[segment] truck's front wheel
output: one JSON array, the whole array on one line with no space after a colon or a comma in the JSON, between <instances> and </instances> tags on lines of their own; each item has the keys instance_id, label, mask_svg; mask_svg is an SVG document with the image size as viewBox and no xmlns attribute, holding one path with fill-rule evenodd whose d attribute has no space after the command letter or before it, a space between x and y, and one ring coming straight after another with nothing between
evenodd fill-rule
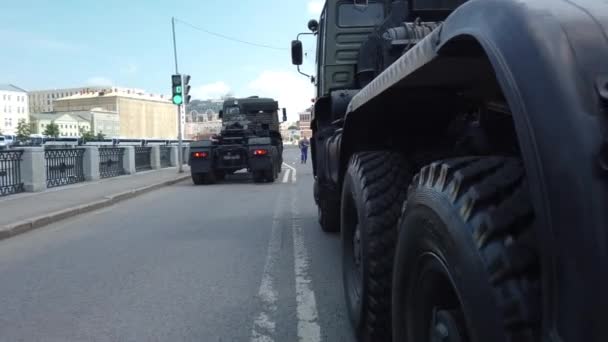
<instances>
[{"instance_id":1,"label":"truck's front wheel","mask_svg":"<svg viewBox=\"0 0 608 342\"><path fill-rule=\"evenodd\" d=\"M359 153L352 157L344 180L341 204L341 224L343 284L348 312L355 329L359 341L390 341L390 315L392 268L397 224L406 194L406 187L411 178L411 173L402 156L396 153L380 151Z\"/></svg>"},{"instance_id":2,"label":"truck's front wheel","mask_svg":"<svg viewBox=\"0 0 608 342\"><path fill-rule=\"evenodd\" d=\"M540 315L539 268L533 225L534 215L528 196L523 167L518 159L495 157L463 158L434 163L425 167L414 179L409 189L406 209L400 222L399 236L395 259L392 304L393 340L398 341L464 341L468 342L503 341L530 342L539 340Z\"/></svg>"}]
</instances>

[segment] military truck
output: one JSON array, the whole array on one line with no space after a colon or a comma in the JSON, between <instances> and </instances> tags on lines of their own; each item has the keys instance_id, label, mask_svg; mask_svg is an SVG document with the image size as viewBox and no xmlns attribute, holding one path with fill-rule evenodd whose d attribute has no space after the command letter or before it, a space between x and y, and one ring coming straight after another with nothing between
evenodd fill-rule
<instances>
[{"instance_id":1,"label":"military truck","mask_svg":"<svg viewBox=\"0 0 608 342\"><path fill-rule=\"evenodd\" d=\"M278 102L270 98L261 98L257 95L246 98L232 98L225 100L219 114L222 121L222 129L220 134L209 139L192 142L190 148L189 162L193 183L197 185L202 184L210 184L222 179L228 174L232 174L239 170L244 169L251 173L255 182L273 182L280 173L282 162L283 143L279 128L279 111ZM283 121L287 120L285 107L283 109Z\"/></svg>"},{"instance_id":2,"label":"military truck","mask_svg":"<svg viewBox=\"0 0 608 342\"><path fill-rule=\"evenodd\" d=\"M320 225L326 231L340 231L342 241L342 275L348 314L361 341L608 341L605 311L608 306L608 7L603 0L409 0L409 1L327 0L319 19L307 24L311 32L301 33L292 41L292 64L302 65L302 34L316 36L316 75L311 78L317 89L312 122L311 156L314 174L314 198L317 203Z\"/></svg>"}]
</instances>

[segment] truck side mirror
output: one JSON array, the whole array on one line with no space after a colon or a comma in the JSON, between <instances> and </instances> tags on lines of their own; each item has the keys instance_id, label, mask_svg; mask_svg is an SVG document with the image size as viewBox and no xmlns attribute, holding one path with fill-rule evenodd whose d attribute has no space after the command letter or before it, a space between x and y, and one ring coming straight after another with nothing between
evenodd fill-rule
<instances>
[{"instance_id":1,"label":"truck side mirror","mask_svg":"<svg viewBox=\"0 0 608 342\"><path fill-rule=\"evenodd\" d=\"M295 65L302 65L303 57L303 51L302 42L298 40L293 40L291 44L291 50L292 64Z\"/></svg>"},{"instance_id":2,"label":"truck side mirror","mask_svg":"<svg viewBox=\"0 0 608 342\"><path fill-rule=\"evenodd\" d=\"M282 108L283 118L282 117L284 123L285 122L287 121L287 117L286 108Z\"/></svg>"},{"instance_id":3,"label":"truck side mirror","mask_svg":"<svg viewBox=\"0 0 608 342\"><path fill-rule=\"evenodd\" d=\"M218 117L221 118L223 117L223 110L219 110Z\"/></svg>"}]
</instances>

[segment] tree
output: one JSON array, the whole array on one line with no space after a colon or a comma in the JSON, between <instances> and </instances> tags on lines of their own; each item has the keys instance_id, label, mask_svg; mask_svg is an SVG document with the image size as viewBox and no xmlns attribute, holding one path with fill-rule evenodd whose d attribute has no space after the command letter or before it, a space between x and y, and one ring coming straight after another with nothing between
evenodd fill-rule
<instances>
[{"instance_id":1,"label":"tree","mask_svg":"<svg viewBox=\"0 0 608 342\"><path fill-rule=\"evenodd\" d=\"M24 141L28 139L31 133L31 129L29 124L27 123L25 119L20 119L19 121L18 119L17 130L17 137L18 141Z\"/></svg>"},{"instance_id":2,"label":"tree","mask_svg":"<svg viewBox=\"0 0 608 342\"><path fill-rule=\"evenodd\" d=\"M288 127L288 130L297 130L300 129L296 126L294 125L292 125Z\"/></svg>"},{"instance_id":3,"label":"tree","mask_svg":"<svg viewBox=\"0 0 608 342\"><path fill-rule=\"evenodd\" d=\"M86 141L90 141L95 139L95 135L90 129L89 131L85 130L85 128L81 126L80 128L79 126L79 132L80 134L82 139L86 142Z\"/></svg>"},{"instance_id":4,"label":"tree","mask_svg":"<svg viewBox=\"0 0 608 342\"><path fill-rule=\"evenodd\" d=\"M105 134L101 131L99 131L96 137L97 140L104 140L105 138Z\"/></svg>"},{"instance_id":5,"label":"tree","mask_svg":"<svg viewBox=\"0 0 608 342\"><path fill-rule=\"evenodd\" d=\"M49 137L55 138L59 137L60 133L59 127L56 123L55 125L54 121L53 121L45 127L43 134Z\"/></svg>"}]
</instances>

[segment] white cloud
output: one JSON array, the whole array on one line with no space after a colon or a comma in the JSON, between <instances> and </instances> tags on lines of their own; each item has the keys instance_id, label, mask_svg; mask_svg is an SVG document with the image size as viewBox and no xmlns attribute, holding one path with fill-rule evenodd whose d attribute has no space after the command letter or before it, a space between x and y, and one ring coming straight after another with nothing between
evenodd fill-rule
<instances>
[{"instance_id":1,"label":"white cloud","mask_svg":"<svg viewBox=\"0 0 608 342\"><path fill-rule=\"evenodd\" d=\"M106 77L99 76L95 76L90 78L85 81L86 85L95 86L109 86L113 85L113 81Z\"/></svg>"},{"instance_id":2,"label":"white cloud","mask_svg":"<svg viewBox=\"0 0 608 342\"><path fill-rule=\"evenodd\" d=\"M314 96L314 88L310 80L296 72L267 70L262 72L256 79L249 83L248 89L253 92L251 95L255 95L271 97L279 102L279 106L287 108L288 120L293 121L298 120L298 113L310 107L312 104L311 100Z\"/></svg>"},{"instance_id":3,"label":"white cloud","mask_svg":"<svg viewBox=\"0 0 608 342\"><path fill-rule=\"evenodd\" d=\"M320 15L322 11L324 5L324 1L322 0L310 0L307 5L308 11L310 14L315 15Z\"/></svg>"},{"instance_id":4,"label":"white cloud","mask_svg":"<svg viewBox=\"0 0 608 342\"><path fill-rule=\"evenodd\" d=\"M212 83L193 87L190 92L193 98L198 99L204 100L211 99L218 99L222 96L225 95L231 91L231 89L226 83L222 81Z\"/></svg>"}]
</instances>

